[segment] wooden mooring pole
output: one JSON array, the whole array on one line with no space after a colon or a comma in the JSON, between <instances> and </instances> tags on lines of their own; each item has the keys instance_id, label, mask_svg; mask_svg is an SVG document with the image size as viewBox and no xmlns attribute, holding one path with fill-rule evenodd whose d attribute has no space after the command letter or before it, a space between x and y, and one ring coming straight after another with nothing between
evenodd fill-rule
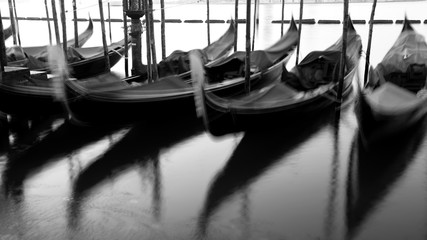
<instances>
[{"instance_id":1,"label":"wooden mooring pole","mask_svg":"<svg viewBox=\"0 0 427 240\"><path fill-rule=\"evenodd\" d=\"M284 12L285 0L282 0L281 11L281 37L283 36L284 32Z\"/></svg>"},{"instance_id":2,"label":"wooden mooring pole","mask_svg":"<svg viewBox=\"0 0 427 240\"><path fill-rule=\"evenodd\" d=\"M152 61L151 54L151 42L150 44L151 29L150 31L151 26L149 22L149 12L147 0L143 0L143 7L145 10L145 16L146 22L145 20L146 29L145 34L146 32L146 49L147 55L146 53L147 59L147 79L149 83L152 82L153 78L152 73L152 68L151 59Z\"/></svg>"},{"instance_id":3,"label":"wooden mooring pole","mask_svg":"<svg viewBox=\"0 0 427 240\"><path fill-rule=\"evenodd\" d=\"M62 36L63 41L62 45L64 53L64 56L67 57L67 48L68 48L66 39L67 39L66 21L65 13L65 9L64 0L60 0L60 12L62 28Z\"/></svg>"},{"instance_id":4,"label":"wooden mooring pole","mask_svg":"<svg viewBox=\"0 0 427 240\"><path fill-rule=\"evenodd\" d=\"M299 58L300 46L301 32L302 28L303 10L304 1L302 0L300 0L300 7L299 18L298 35L298 40L296 52L296 66L299 62Z\"/></svg>"},{"instance_id":5,"label":"wooden mooring pole","mask_svg":"<svg viewBox=\"0 0 427 240\"><path fill-rule=\"evenodd\" d=\"M337 100L339 104L341 104L342 98L342 94L343 86L345 71L346 56L347 44L347 37L349 21L348 9L349 5L349 0L344 0L344 5L343 24L342 45L341 54L339 74L339 83L337 96Z\"/></svg>"},{"instance_id":6,"label":"wooden mooring pole","mask_svg":"<svg viewBox=\"0 0 427 240\"><path fill-rule=\"evenodd\" d=\"M17 45L17 41L16 28L16 24L14 14L13 8L14 8L12 1L13 0L8 0L9 7L9 11L10 19L12 30L13 44L16 45Z\"/></svg>"},{"instance_id":7,"label":"wooden mooring pole","mask_svg":"<svg viewBox=\"0 0 427 240\"><path fill-rule=\"evenodd\" d=\"M208 46L210 43L210 7L209 0L207 0L207 22L206 20L207 24L207 34Z\"/></svg>"},{"instance_id":8,"label":"wooden mooring pole","mask_svg":"<svg viewBox=\"0 0 427 240\"><path fill-rule=\"evenodd\" d=\"M4 37L3 26L1 12L0 10L0 80L2 79L2 75L4 71L4 67L7 65L6 50Z\"/></svg>"},{"instance_id":9,"label":"wooden mooring pole","mask_svg":"<svg viewBox=\"0 0 427 240\"><path fill-rule=\"evenodd\" d=\"M250 69L251 61L250 63L251 57L250 59L251 41L250 42L251 34L250 36L251 31L250 26L251 28L251 23L250 18L251 20L251 0L247 0L246 5L247 5L246 18L246 46L245 65L245 89L248 94L250 91Z\"/></svg>"},{"instance_id":10,"label":"wooden mooring pole","mask_svg":"<svg viewBox=\"0 0 427 240\"><path fill-rule=\"evenodd\" d=\"M367 48L366 55L364 74L364 84L366 84L368 80L368 76L370 63L370 54L373 30L373 25L375 13L376 6L377 0L373 0L372 11L371 11L369 31Z\"/></svg>"},{"instance_id":11,"label":"wooden mooring pole","mask_svg":"<svg viewBox=\"0 0 427 240\"><path fill-rule=\"evenodd\" d=\"M123 0L122 4L123 10L123 26L124 32L125 48L124 58L125 72L125 77L127 77L129 76L129 72L128 55L128 38L129 32L128 34L127 17L126 12L128 9L128 4L127 0Z\"/></svg>"},{"instance_id":12,"label":"wooden mooring pole","mask_svg":"<svg viewBox=\"0 0 427 240\"><path fill-rule=\"evenodd\" d=\"M56 5L55 0L51 0L52 7L52 11L54 24L55 33L56 43L58 45L60 45L60 39L59 28L57 16Z\"/></svg>"},{"instance_id":13,"label":"wooden mooring pole","mask_svg":"<svg viewBox=\"0 0 427 240\"><path fill-rule=\"evenodd\" d=\"M152 74L153 80L158 80L157 60L156 53L155 36L154 31L154 27L153 10L153 2L152 0L148 0L148 4L149 22L148 22L150 25L150 40L151 54L153 65L152 70Z\"/></svg>"},{"instance_id":14,"label":"wooden mooring pole","mask_svg":"<svg viewBox=\"0 0 427 240\"><path fill-rule=\"evenodd\" d=\"M111 44L112 42L112 37L111 22L111 11L110 2L108 2L108 16L109 32L109 38Z\"/></svg>"},{"instance_id":15,"label":"wooden mooring pole","mask_svg":"<svg viewBox=\"0 0 427 240\"><path fill-rule=\"evenodd\" d=\"M165 59L166 57L166 48L165 31L165 7L164 0L160 0L161 12L161 37L162 55L162 59Z\"/></svg>"},{"instance_id":16,"label":"wooden mooring pole","mask_svg":"<svg viewBox=\"0 0 427 240\"><path fill-rule=\"evenodd\" d=\"M47 21L46 21L48 26L49 40L50 45L52 45L52 33L51 29L50 20L48 8L48 5L47 0L44 0L46 15L46 17Z\"/></svg>"},{"instance_id":17,"label":"wooden mooring pole","mask_svg":"<svg viewBox=\"0 0 427 240\"><path fill-rule=\"evenodd\" d=\"M75 42L74 47L77 48L79 47L78 32L77 15L77 11L76 0L73 0L73 11L74 27L74 40Z\"/></svg>"},{"instance_id":18,"label":"wooden mooring pole","mask_svg":"<svg viewBox=\"0 0 427 240\"><path fill-rule=\"evenodd\" d=\"M19 46L21 46L20 32L19 27L19 22L16 8L16 4L15 0L13 0L13 7L15 20L16 28L16 33Z\"/></svg>"},{"instance_id":19,"label":"wooden mooring pole","mask_svg":"<svg viewBox=\"0 0 427 240\"><path fill-rule=\"evenodd\" d=\"M108 53L108 48L106 39L105 28L105 23L103 11L103 4L102 0L98 0L100 14L102 35L103 49L105 61L105 72L109 72L110 70L110 61Z\"/></svg>"},{"instance_id":20,"label":"wooden mooring pole","mask_svg":"<svg viewBox=\"0 0 427 240\"><path fill-rule=\"evenodd\" d=\"M251 48L253 52L254 49L255 43L255 38L257 34L257 32L259 25L259 4L260 0L255 0L254 5L254 16L253 31L252 44Z\"/></svg>"},{"instance_id":21,"label":"wooden mooring pole","mask_svg":"<svg viewBox=\"0 0 427 240\"><path fill-rule=\"evenodd\" d=\"M237 51L237 47L238 33L238 12L239 0L235 0L235 26L234 43L234 51Z\"/></svg>"}]
</instances>

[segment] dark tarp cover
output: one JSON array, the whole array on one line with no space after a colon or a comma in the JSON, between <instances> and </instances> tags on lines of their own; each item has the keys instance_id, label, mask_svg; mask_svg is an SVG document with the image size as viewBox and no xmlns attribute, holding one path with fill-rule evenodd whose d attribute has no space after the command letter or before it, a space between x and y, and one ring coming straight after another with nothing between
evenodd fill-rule
<instances>
[{"instance_id":1,"label":"dark tarp cover","mask_svg":"<svg viewBox=\"0 0 427 240\"><path fill-rule=\"evenodd\" d=\"M291 73L287 73L282 80L296 89L303 91L313 89L323 84L338 80L338 68L341 55L341 51L313 51L308 54L300 63L297 67L293 69Z\"/></svg>"},{"instance_id":2,"label":"dark tarp cover","mask_svg":"<svg viewBox=\"0 0 427 240\"><path fill-rule=\"evenodd\" d=\"M290 50L295 48L298 37L298 31L295 29L290 29L282 38L269 48L262 50L252 51L250 54L251 72L258 72L266 69L287 56ZM206 73L209 77L210 82L222 81L225 78L231 78L244 76L245 57L246 53L242 51L238 51L223 60L205 67Z\"/></svg>"},{"instance_id":3,"label":"dark tarp cover","mask_svg":"<svg viewBox=\"0 0 427 240\"><path fill-rule=\"evenodd\" d=\"M375 72L373 82L377 82L378 80L381 82L385 82L384 76L394 72L398 72L402 73L406 72L409 66L413 64L427 65L427 44L424 37L416 32L412 30L402 31L395 43L375 69Z\"/></svg>"},{"instance_id":4,"label":"dark tarp cover","mask_svg":"<svg viewBox=\"0 0 427 240\"><path fill-rule=\"evenodd\" d=\"M184 73L190 71L189 56L189 51L176 50L167 57L161 61L158 65L158 69L159 77L163 77L165 76ZM202 51L203 63L205 64L218 58L228 53L231 49L233 45L235 33L234 29L234 21L232 21L226 33L220 38L216 41L205 47Z\"/></svg>"}]
</instances>

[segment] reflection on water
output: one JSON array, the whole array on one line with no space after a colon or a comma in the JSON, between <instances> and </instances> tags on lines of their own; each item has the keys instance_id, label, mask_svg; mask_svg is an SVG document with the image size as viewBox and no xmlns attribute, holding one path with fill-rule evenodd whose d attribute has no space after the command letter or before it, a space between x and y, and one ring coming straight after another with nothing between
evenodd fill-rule
<instances>
[{"instance_id":1,"label":"reflection on water","mask_svg":"<svg viewBox=\"0 0 427 240\"><path fill-rule=\"evenodd\" d=\"M383 139L383 144L375 148L366 149L361 142L362 140L359 134L356 135L352 144L352 150L349 162L349 170L347 184L347 193L346 212L347 234L347 239L354 239L363 225L369 217L376 209L384 199L393 189L393 187L399 180L413 161L415 156L424 136L424 132L418 129L425 129L424 124L420 124L415 128L399 137L400 138ZM390 229L388 233L384 233L388 239L392 239L395 230Z\"/></svg>"},{"instance_id":2,"label":"reflection on water","mask_svg":"<svg viewBox=\"0 0 427 240\"><path fill-rule=\"evenodd\" d=\"M42 140L33 142L31 146L26 149L21 151L11 152L7 161L2 175L3 181L3 186L6 193L17 197L22 195L24 181L30 176L35 174L42 170L44 166L51 164L53 161L58 160L78 149L84 147L92 142L96 141L110 133L118 127L93 127L89 128L85 127L78 127L67 122L63 123L57 128L43 137L44 132L40 131L40 127L49 131L48 125L49 121L34 129L25 136L34 139L35 134ZM27 137L26 144L29 141Z\"/></svg>"},{"instance_id":3,"label":"reflection on water","mask_svg":"<svg viewBox=\"0 0 427 240\"><path fill-rule=\"evenodd\" d=\"M171 147L197 134L201 133L203 129L200 121L190 120L187 122L156 126L141 123L133 126L125 136L84 169L82 170L73 183L72 190L72 199L69 205L70 217L70 226L75 229L79 226L81 206L90 193L100 187L108 181L112 181L128 170L134 168L138 168L141 174L148 175L153 188L152 193L152 205L151 210L153 218L158 222L161 216L162 194L162 188L161 171L159 165L159 159L160 151Z\"/></svg>"},{"instance_id":4,"label":"reflection on water","mask_svg":"<svg viewBox=\"0 0 427 240\"><path fill-rule=\"evenodd\" d=\"M297 123L267 126L262 130L245 132L243 137L235 149L225 165L216 175L210 184L204 204L198 219L197 237L206 238L208 234L209 223L215 212L231 198L239 193L243 193L245 199L252 183L264 175L268 175L268 171L273 168L289 152L301 144L322 127L329 123L334 117L332 110L324 110L326 111L317 118ZM242 215L244 220L250 219L249 207L246 206L247 200L243 202ZM251 239L243 235L241 239ZM249 230L242 233L248 234Z\"/></svg>"}]
</instances>

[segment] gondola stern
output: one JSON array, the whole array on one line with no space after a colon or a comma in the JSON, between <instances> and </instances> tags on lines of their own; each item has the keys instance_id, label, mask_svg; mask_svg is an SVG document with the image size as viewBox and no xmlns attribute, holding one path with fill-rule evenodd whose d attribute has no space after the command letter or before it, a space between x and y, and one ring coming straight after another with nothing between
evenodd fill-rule
<instances>
[{"instance_id":1,"label":"gondola stern","mask_svg":"<svg viewBox=\"0 0 427 240\"><path fill-rule=\"evenodd\" d=\"M410 22L407 17L407 15L405 12L405 16L403 24L402 32L407 31L414 31L414 30Z\"/></svg>"}]
</instances>

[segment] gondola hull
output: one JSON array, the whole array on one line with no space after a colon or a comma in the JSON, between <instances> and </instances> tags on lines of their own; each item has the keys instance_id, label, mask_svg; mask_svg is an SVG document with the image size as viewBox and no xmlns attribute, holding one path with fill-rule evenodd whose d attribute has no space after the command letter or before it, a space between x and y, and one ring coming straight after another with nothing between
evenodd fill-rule
<instances>
[{"instance_id":1,"label":"gondola hull","mask_svg":"<svg viewBox=\"0 0 427 240\"><path fill-rule=\"evenodd\" d=\"M126 89L114 91L85 94L85 88L82 88L82 82L76 81L68 81L66 84L70 108L75 118L81 122L92 123L100 123L115 124L136 122L148 120L157 122L168 121L174 121L178 119L192 119L197 118L194 97L194 91L192 86L185 83L180 79L173 79L172 84L179 82L180 87L175 87L170 91L164 89L172 89L167 80L163 80L155 83L134 87L126 86ZM227 84L217 84L210 86L209 91L222 96L228 96L244 89L244 81L237 81ZM135 97L123 98L117 96L133 95ZM152 88L161 89L160 92ZM101 74L100 79L104 78Z\"/></svg>"},{"instance_id":2,"label":"gondola hull","mask_svg":"<svg viewBox=\"0 0 427 240\"><path fill-rule=\"evenodd\" d=\"M416 95L413 100L417 100L408 108L403 110L387 111L369 102L368 97L365 93L361 92L355 105L356 119L357 117L359 128L359 132L361 136L362 142L366 147L374 147L382 142L383 140L391 137L395 139L399 138L402 134L415 128L425 119L427 103L427 100L416 99Z\"/></svg>"},{"instance_id":3,"label":"gondola hull","mask_svg":"<svg viewBox=\"0 0 427 240\"><path fill-rule=\"evenodd\" d=\"M227 134L248 130L261 130L267 126L280 124L293 125L297 123L311 118L315 118L326 109L336 106L338 109L340 106L335 94L336 88L330 91L325 93L300 102L267 109L257 109L259 110L250 109L246 111L230 111L226 108L219 108L217 104L210 102L208 98L204 97L205 105L205 117L209 122L206 126L211 135L220 136ZM347 76L345 86L343 93L343 106L347 105L346 102L354 97L353 85L352 85L354 74Z\"/></svg>"},{"instance_id":4,"label":"gondola hull","mask_svg":"<svg viewBox=\"0 0 427 240\"><path fill-rule=\"evenodd\" d=\"M46 115L57 114L61 113L63 109L60 102L54 100L54 93L50 89L52 88L35 88L32 86L27 86L23 85L17 86L9 85L1 82L0 87L0 111L9 114L27 118Z\"/></svg>"}]
</instances>

